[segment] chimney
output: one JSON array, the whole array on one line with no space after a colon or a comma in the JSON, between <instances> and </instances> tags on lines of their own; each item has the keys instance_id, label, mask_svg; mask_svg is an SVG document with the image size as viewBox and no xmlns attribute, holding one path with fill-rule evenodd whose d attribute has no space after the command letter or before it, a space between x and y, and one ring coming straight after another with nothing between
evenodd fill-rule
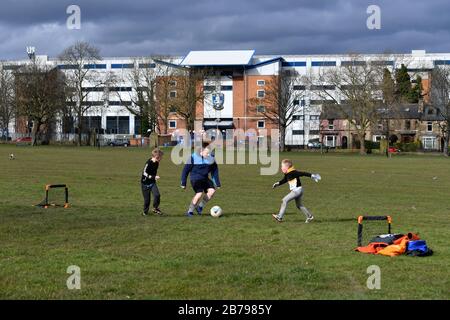
<instances>
[{"instance_id":1,"label":"chimney","mask_svg":"<svg viewBox=\"0 0 450 320\"><path fill-rule=\"evenodd\" d=\"M418 104L418 111L421 115L424 111L424 102L423 98L420 98Z\"/></svg>"}]
</instances>

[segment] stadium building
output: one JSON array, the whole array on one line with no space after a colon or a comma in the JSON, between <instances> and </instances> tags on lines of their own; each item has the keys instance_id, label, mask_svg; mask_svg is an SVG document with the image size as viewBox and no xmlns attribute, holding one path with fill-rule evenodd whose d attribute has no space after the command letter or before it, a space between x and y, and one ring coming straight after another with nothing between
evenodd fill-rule
<instances>
[{"instance_id":1,"label":"stadium building","mask_svg":"<svg viewBox=\"0 0 450 320\"><path fill-rule=\"evenodd\" d=\"M83 121L85 129L103 133L107 138L113 138L117 135L126 136L139 136L141 132L141 118L130 110L134 106L138 88L132 82L132 73L136 70L151 72L161 66L172 68L191 68L204 69L215 74L214 79L204 79L204 95L197 105L195 117L196 123L195 130L214 128L223 130L228 129L258 130L277 128L277 122L268 115L266 97L269 85L284 71L295 73L299 80L291 89L300 92L293 103L295 111L286 133L286 145L303 146L313 140L325 140L320 136L323 99L318 93L319 87L302 82L302 79L330 68L339 68L353 62L354 56L346 54L310 55L257 55L254 50L225 50L221 51L191 51L185 57L143 58L122 57L116 58L106 58L84 67L95 71L95 78L90 79L84 86L88 96L88 103L92 106L82 119L62 119L55 126L55 133L58 138L66 137L73 138L76 129L74 123ZM450 65L450 53L428 53L422 50L415 50L407 54L385 54L381 55L367 54L358 55L358 59L362 61L375 58L380 59L384 65L392 70L399 68L402 64L406 65L412 79L418 75L422 76L422 85L425 91L429 90L430 74L435 65ZM174 134L180 129L186 128L186 121L174 109L163 122L160 118L156 129L161 133ZM42 55L36 57L41 63L55 67L65 73L69 72L74 67ZM28 126L21 124L17 120L9 125L12 138L27 135ZM30 60L1 61L2 67L6 70L15 70L22 65L30 63ZM177 82L173 80L168 92L169 98L177 99ZM112 75L116 81L111 85L96 85ZM337 137L324 139L334 146L339 144ZM347 146L352 142L345 140Z\"/></svg>"}]
</instances>

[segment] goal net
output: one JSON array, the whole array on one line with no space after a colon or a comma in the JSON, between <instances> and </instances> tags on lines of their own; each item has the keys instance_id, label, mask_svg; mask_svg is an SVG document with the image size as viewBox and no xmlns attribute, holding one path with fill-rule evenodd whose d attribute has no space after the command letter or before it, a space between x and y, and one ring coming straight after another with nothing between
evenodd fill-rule
<instances>
[{"instance_id":1,"label":"goal net","mask_svg":"<svg viewBox=\"0 0 450 320\"><path fill-rule=\"evenodd\" d=\"M44 208L55 207L62 207L67 208L69 207L68 190L67 185L63 184L59 184L55 185L45 185L45 197L42 202L37 205Z\"/></svg>"},{"instance_id":2,"label":"goal net","mask_svg":"<svg viewBox=\"0 0 450 320\"><path fill-rule=\"evenodd\" d=\"M358 222L357 245L360 246L365 246L369 244L369 243L375 236L385 234L391 234L391 226L392 220L390 216L358 216Z\"/></svg>"}]
</instances>

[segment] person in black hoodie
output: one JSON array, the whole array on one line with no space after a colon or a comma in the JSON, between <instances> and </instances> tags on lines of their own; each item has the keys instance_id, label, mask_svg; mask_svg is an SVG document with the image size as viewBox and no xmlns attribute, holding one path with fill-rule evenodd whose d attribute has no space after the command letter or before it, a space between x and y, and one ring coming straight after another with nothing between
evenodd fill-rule
<instances>
[{"instance_id":1,"label":"person in black hoodie","mask_svg":"<svg viewBox=\"0 0 450 320\"><path fill-rule=\"evenodd\" d=\"M303 190L301 182L300 177L309 177L318 182L322 177L318 174L312 174L307 172L299 171L295 170L292 161L288 159L284 159L281 163L281 170L284 174L283 179L273 184L273 188L275 188L286 183L290 184L289 185L290 193L285 196L282 200L282 204L279 213L272 215L275 220L279 222L282 222L286 209L287 205L290 201L295 200L297 208L305 214L306 218L305 223L311 222L314 218L314 217L309 211L302 203Z\"/></svg>"},{"instance_id":2,"label":"person in black hoodie","mask_svg":"<svg viewBox=\"0 0 450 320\"><path fill-rule=\"evenodd\" d=\"M159 149L157 148L152 151L152 156L146 163L142 173L141 182L141 187L144 200L144 204L143 215L147 216L149 211L151 200L151 194L153 194L153 213L160 215L163 214L159 207L160 203L160 193L156 182L161 178L157 174L158 167L164 153Z\"/></svg>"}]
</instances>

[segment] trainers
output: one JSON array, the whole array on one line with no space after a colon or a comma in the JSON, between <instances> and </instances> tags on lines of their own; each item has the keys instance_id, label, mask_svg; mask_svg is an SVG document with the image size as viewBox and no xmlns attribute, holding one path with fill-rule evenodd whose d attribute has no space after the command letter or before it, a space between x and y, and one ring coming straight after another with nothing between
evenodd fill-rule
<instances>
[{"instance_id":1,"label":"trainers","mask_svg":"<svg viewBox=\"0 0 450 320\"><path fill-rule=\"evenodd\" d=\"M162 215L164 213L158 208L154 208L153 211L153 213L158 215Z\"/></svg>"},{"instance_id":2,"label":"trainers","mask_svg":"<svg viewBox=\"0 0 450 320\"><path fill-rule=\"evenodd\" d=\"M314 216L311 216L307 218L305 222L306 223L307 223L311 222L314 218Z\"/></svg>"},{"instance_id":3,"label":"trainers","mask_svg":"<svg viewBox=\"0 0 450 320\"><path fill-rule=\"evenodd\" d=\"M202 215L203 208L199 207L196 207L196 210L198 215Z\"/></svg>"},{"instance_id":4,"label":"trainers","mask_svg":"<svg viewBox=\"0 0 450 320\"><path fill-rule=\"evenodd\" d=\"M186 216L190 218L194 217L193 216L193 213L189 212L186 212L185 215Z\"/></svg>"},{"instance_id":5,"label":"trainers","mask_svg":"<svg viewBox=\"0 0 450 320\"><path fill-rule=\"evenodd\" d=\"M282 218L279 218L279 216L275 214L272 214L272 216L276 221L281 223L282 222Z\"/></svg>"},{"instance_id":6,"label":"trainers","mask_svg":"<svg viewBox=\"0 0 450 320\"><path fill-rule=\"evenodd\" d=\"M143 216L147 216L148 214L148 212L143 212L142 214Z\"/></svg>"}]
</instances>

